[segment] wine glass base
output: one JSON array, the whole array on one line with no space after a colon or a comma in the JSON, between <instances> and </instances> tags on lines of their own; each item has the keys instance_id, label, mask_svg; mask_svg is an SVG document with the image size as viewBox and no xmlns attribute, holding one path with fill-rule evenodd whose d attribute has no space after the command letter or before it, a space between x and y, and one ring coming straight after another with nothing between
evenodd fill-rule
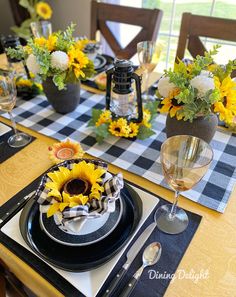
<instances>
[{"instance_id":1,"label":"wine glass base","mask_svg":"<svg viewBox=\"0 0 236 297\"><path fill-rule=\"evenodd\" d=\"M168 234L178 234L182 232L187 228L189 220L187 215L185 211L181 208L177 207L175 216L172 218L170 217L170 213L172 206L171 204L166 204L168 205L164 205L157 209L156 213L155 214L155 219L158 229Z\"/></svg>"},{"instance_id":2,"label":"wine glass base","mask_svg":"<svg viewBox=\"0 0 236 297\"><path fill-rule=\"evenodd\" d=\"M8 139L8 143L10 147L19 148L17 147L22 147L28 144L31 140L31 136L27 134L23 133L18 133L13 135Z\"/></svg>"}]
</instances>

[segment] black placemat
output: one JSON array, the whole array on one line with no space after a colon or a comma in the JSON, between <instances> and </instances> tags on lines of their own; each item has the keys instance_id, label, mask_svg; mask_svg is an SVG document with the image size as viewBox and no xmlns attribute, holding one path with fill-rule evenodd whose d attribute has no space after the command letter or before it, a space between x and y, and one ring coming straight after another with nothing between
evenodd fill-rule
<instances>
[{"instance_id":1,"label":"black placemat","mask_svg":"<svg viewBox=\"0 0 236 297\"><path fill-rule=\"evenodd\" d=\"M28 145L35 140L35 137L31 136L31 141L25 146L17 148L10 147L7 142L8 138L12 135L14 134L13 129L10 129L12 130L8 132L1 136L0 137L0 164L24 148ZM7 124L3 123L4 125L8 126ZM20 130L17 131L21 132Z\"/></svg>"},{"instance_id":2,"label":"black placemat","mask_svg":"<svg viewBox=\"0 0 236 297\"><path fill-rule=\"evenodd\" d=\"M178 235L168 235L161 232L156 229L154 231L139 253L119 287L121 289L140 265L141 265L141 254L143 250L150 242L157 241L161 242L163 250L161 258L157 264L151 268L160 273L166 273L173 274L176 270L200 223L202 217L196 214L187 211L189 218L189 226L184 232ZM19 257L27 263L48 281L66 296L75 297L84 295L80 292L53 269L40 259L0 231L0 242L2 243ZM149 279L148 269L146 269L143 274L137 286L131 296L140 297L159 297L163 296L169 284L171 279ZM38 178L7 202L0 208L0 217L14 205L22 201L23 197L32 191L37 187L40 178ZM98 293L97 297L101 296L109 283L115 276L125 262L125 252ZM156 208L150 215L141 228L131 243L132 244L135 240L149 224L153 222L153 218ZM145 191L154 195L160 199L158 207L168 202L152 193L136 185L135 186ZM114 295L114 297L119 297L120 291L118 290Z\"/></svg>"}]
</instances>

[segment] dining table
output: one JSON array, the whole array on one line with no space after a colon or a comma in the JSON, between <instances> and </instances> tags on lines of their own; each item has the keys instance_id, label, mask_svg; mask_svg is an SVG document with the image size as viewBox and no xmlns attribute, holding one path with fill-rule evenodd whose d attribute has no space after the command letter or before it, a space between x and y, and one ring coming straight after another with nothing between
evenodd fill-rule
<instances>
[{"instance_id":1,"label":"dining table","mask_svg":"<svg viewBox=\"0 0 236 297\"><path fill-rule=\"evenodd\" d=\"M179 203L180 207L202 216L201 222L178 267L178 271L186 271L185 276L180 277L170 283L165 293L164 297L196 297L200 296L209 297L216 297L220 296L229 297L236 296L236 189L234 186L224 213L220 213L181 196ZM52 162L48 156L48 148L58 141L57 139L44 135L22 125L18 124L18 129L35 137L34 141L0 164L0 207L9 200L52 166ZM1 242L0 245L0 260L4 265L10 271L37 296L57 297L64 296L61 292L43 277L32 267ZM141 176L119 167L111 162L109 165L109 171L113 174L122 173L126 181L131 182L144 188L170 202L174 199L172 191ZM189 273L199 273L202 271L208 271L208 277L195 281L186 275ZM97 94L105 94L101 91L82 84L82 88L90 92ZM150 84L157 80L160 75L158 72L153 72ZM10 125L10 121L4 117L0 116L0 122ZM0 56L0 65L4 65L5 61L4 55ZM94 157L86 153L85 158L92 158Z\"/></svg>"}]
</instances>

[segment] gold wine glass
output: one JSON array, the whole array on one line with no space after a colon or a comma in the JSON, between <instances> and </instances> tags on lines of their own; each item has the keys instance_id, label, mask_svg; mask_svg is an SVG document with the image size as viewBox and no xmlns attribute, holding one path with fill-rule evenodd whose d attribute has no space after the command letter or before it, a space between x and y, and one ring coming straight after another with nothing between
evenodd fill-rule
<instances>
[{"instance_id":1,"label":"gold wine glass","mask_svg":"<svg viewBox=\"0 0 236 297\"><path fill-rule=\"evenodd\" d=\"M145 75L145 82L144 93L142 97L143 101L143 102L152 101L153 97L149 95L149 90L148 92L149 86L149 80L151 72L155 69L160 58L161 52L163 47L161 43L160 42L152 41L142 41L137 44L137 48L138 58L141 68L143 71Z\"/></svg>"},{"instance_id":2,"label":"gold wine glass","mask_svg":"<svg viewBox=\"0 0 236 297\"><path fill-rule=\"evenodd\" d=\"M213 158L213 151L209 144L202 140L196 137L188 135L179 135L168 138L162 145L161 150L161 161L163 173L166 180L169 185L175 192L175 199L173 204L164 205L157 209L155 216L157 227L162 231L169 234L177 234L182 232L188 227L188 217L185 211L177 206L179 196L180 192L188 190L195 186L202 178L206 173Z\"/></svg>"},{"instance_id":3,"label":"gold wine glass","mask_svg":"<svg viewBox=\"0 0 236 297\"><path fill-rule=\"evenodd\" d=\"M0 69L0 111L8 112L12 125L14 131L14 135L11 136L8 140L8 142L9 146L14 147L20 147L24 146L30 142L32 137L24 133L19 133L16 128L16 124L12 114L12 110L15 105L16 101L17 94L14 79L14 72L9 71Z\"/></svg>"}]
</instances>

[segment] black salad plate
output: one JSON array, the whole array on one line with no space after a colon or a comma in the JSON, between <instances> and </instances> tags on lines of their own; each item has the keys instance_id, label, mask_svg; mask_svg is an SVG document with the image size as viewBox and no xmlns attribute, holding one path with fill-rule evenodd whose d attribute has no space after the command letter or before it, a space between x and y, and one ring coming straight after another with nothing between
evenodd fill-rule
<instances>
[{"instance_id":1,"label":"black salad plate","mask_svg":"<svg viewBox=\"0 0 236 297\"><path fill-rule=\"evenodd\" d=\"M39 221L39 207L37 202L31 198L22 211L20 218L20 230L23 237L26 242L36 254L51 264L57 267L68 271L79 272L90 270L98 267L108 261L121 250L128 241L136 229L142 216L142 202L138 194L129 186L125 185L121 192L121 198L123 202L123 212L120 221L114 230L106 237L101 241L85 246L66 246L53 240L41 229Z\"/></svg>"}]
</instances>

